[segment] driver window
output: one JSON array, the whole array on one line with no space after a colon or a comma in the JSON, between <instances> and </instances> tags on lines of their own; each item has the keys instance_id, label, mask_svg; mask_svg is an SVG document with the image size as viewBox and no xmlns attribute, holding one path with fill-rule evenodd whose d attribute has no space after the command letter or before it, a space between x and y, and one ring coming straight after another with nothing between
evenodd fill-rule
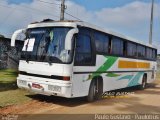
<instances>
[{"instance_id":1,"label":"driver window","mask_svg":"<svg viewBox=\"0 0 160 120\"><path fill-rule=\"evenodd\" d=\"M87 65L91 65L92 61L91 43L91 39L89 35L83 34L79 34L77 38L76 44L75 59L75 64L76 66Z\"/></svg>"}]
</instances>

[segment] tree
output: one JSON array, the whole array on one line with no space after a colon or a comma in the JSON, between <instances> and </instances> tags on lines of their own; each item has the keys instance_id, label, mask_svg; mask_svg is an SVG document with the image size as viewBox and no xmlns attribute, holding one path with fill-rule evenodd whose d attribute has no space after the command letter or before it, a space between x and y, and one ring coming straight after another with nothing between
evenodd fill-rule
<instances>
[{"instance_id":1,"label":"tree","mask_svg":"<svg viewBox=\"0 0 160 120\"><path fill-rule=\"evenodd\" d=\"M0 34L0 37L3 37L4 39L5 36Z\"/></svg>"}]
</instances>

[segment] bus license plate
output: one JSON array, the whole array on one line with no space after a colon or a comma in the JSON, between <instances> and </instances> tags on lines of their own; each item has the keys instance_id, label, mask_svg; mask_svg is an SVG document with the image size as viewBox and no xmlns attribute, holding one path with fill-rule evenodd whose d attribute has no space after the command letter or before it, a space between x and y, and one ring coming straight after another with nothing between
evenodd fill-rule
<instances>
[{"instance_id":1,"label":"bus license plate","mask_svg":"<svg viewBox=\"0 0 160 120\"><path fill-rule=\"evenodd\" d=\"M48 90L57 92L61 92L61 87L60 86L48 85Z\"/></svg>"}]
</instances>

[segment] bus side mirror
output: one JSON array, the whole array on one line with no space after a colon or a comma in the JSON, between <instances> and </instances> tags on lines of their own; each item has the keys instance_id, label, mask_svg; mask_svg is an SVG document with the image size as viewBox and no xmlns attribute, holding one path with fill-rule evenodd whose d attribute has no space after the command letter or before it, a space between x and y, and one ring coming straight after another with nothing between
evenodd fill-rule
<instances>
[{"instance_id":1,"label":"bus side mirror","mask_svg":"<svg viewBox=\"0 0 160 120\"><path fill-rule=\"evenodd\" d=\"M16 31L15 31L12 36L11 41L11 46L14 47L15 46L15 42L17 37L20 33L25 33L26 31L26 29L21 29Z\"/></svg>"},{"instance_id":2,"label":"bus side mirror","mask_svg":"<svg viewBox=\"0 0 160 120\"><path fill-rule=\"evenodd\" d=\"M74 28L72 29L67 33L65 41L65 50L71 50L72 48L72 41L73 35L79 32L78 28Z\"/></svg>"}]
</instances>

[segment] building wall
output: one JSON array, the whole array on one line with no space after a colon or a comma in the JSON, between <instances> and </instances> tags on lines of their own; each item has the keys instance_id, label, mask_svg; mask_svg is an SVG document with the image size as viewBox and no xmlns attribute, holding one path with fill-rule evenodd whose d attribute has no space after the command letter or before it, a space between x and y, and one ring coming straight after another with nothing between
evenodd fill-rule
<instances>
[{"instance_id":1,"label":"building wall","mask_svg":"<svg viewBox=\"0 0 160 120\"><path fill-rule=\"evenodd\" d=\"M16 69L18 68L19 60L21 52L23 46L23 42L21 41L17 41L16 43L16 47L11 47L10 44L11 40L7 38L4 38L0 37L0 69L5 69L7 68Z\"/></svg>"}]
</instances>

